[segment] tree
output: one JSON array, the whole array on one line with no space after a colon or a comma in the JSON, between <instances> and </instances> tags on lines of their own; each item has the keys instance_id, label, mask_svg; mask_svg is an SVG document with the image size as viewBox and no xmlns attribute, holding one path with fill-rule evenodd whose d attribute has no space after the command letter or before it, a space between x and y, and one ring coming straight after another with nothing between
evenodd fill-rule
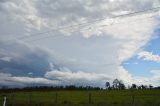
<instances>
[{"instance_id":1,"label":"tree","mask_svg":"<svg viewBox=\"0 0 160 106\"><path fill-rule=\"evenodd\" d=\"M108 90L110 87L110 83L108 82L107 81L105 85Z\"/></svg>"},{"instance_id":2,"label":"tree","mask_svg":"<svg viewBox=\"0 0 160 106\"><path fill-rule=\"evenodd\" d=\"M117 79L116 78L113 82L113 87L114 89L118 89L119 87L119 80Z\"/></svg>"},{"instance_id":3,"label":"tree","mask_svg":"<svg viewBox=\"0 0 160 106\"><path fill-rule=\"evenodd\" d=\"M150 87L148 88L153 89L153 86L151 85L148 86Z\"/></svg>"},{"instance_id":4,"label":"tree","mask_svg":"<svg viewBox=\"0 0 160 106\"><path fill-rule=\"evenodd\" d=\"M125 89L126 88L122 80L115 79L113 82L113 89Z\"/></svg>"},{"instance_id":5,"label":"tree","mask_svg":"<svg viewBox=\"0 0 160 106\"><path fill-rule=\"evenodd\" d=\"M120 80L119 83L119 89L121 89L121 90L126 88L122 80Z\"/></svg>"},{"instance_id":6,"label":"tree","mask_svg":"<svg viewBox=\"0 0 160 106\"><path fill-rule=\"evenodd\" d=\"M140 85L139 88L142 89L146 89L148 87L144 85Z\"/></svg>"},{"instance_id":7,"label":"tree","mask_svg":"<svg viewBox=\"0 0 160 106\"><path fill-rule=\"evenodd\" d=\"M136 84L132 84L132 88L131 86L132 89L137 89L137 85Z\"/></svg>"}]
</instances>

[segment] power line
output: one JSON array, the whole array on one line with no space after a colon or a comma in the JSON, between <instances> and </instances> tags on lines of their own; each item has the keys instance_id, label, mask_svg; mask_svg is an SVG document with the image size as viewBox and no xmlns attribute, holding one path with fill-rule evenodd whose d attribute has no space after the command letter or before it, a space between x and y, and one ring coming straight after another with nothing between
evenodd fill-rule
<instances>
[{"instance_id":1,"label":"power line","mask_svg":"<svg viewBox=\"0 0 160 106\"><path fill-rule=\"evenodd\" d=\"M42 37L36 39L26 40L30 42L31 42L39 40L48 38L53 37L63 37L65 36L53 35L50 35ZM81 32L79 31L91 30L88 28L85 29L81 28L78 30L70 32L70 33ZM100 25L97 27L104 27L102 28L106 27L105 28L112 25L116 25L114 24L111 24L107 25ZM142 21L144 20L135 19L134 22L138 21ZM147 17L148 18L153 18L153 16L149 16L151 17ZM117 23L115 24L120 24L121 22ZM133 20L132 19L132 21L133 21ZM145 18L146 18L146 17L145 17Z\"/></svg>"},{"instance_id":2,"label":"power line","mask_svg":"<svg viewBox=\"0 0 160 106\"><path fill-rule=\"evenodd\" d=\"M160 7L156 7L156 8L145 9L140 11L133 12L125 14L113 16L108 18L104 17L106 18L97 19L90 21L78 24L67 26L60 27L58 28L50 29L50 30L38 33L31 34L28 36L19 37L18 39L24 39L32 37L39 35L40 35L52 32L57 31L58 31L70 28L75 27L82 26L80 27L89 26L87 25L91 24L101 21L108 19L121 18L122 17L133 16L134 15L143 13L151 11L158 11L156 10L160 9Z\"/></svg>"}]
</instances>

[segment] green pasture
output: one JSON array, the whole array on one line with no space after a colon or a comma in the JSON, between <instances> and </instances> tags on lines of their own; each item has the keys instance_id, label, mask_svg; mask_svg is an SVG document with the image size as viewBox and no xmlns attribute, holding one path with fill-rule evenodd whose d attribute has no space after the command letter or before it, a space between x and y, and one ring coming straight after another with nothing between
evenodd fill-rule
<instances>
[{"instance_id":1,"label":"green pasture","mask_svg":"<svg viewBox=\"0 0 160 106\"><path fill-rule=\"evenodd\" d=\"M0 95L0 103L3 104L4 97L6 94L7 98L7 106L160 106L160 90L100 90L98 91L60 91L40 92L19 92L5 93L1 92Z\"/></svg>"}]
</instances>

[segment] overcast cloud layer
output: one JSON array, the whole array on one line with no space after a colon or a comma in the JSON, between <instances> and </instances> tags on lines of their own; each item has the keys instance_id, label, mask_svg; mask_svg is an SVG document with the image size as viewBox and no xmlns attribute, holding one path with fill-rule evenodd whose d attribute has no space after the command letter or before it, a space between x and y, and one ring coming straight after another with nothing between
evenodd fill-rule
<instances>
[{"instance_id":1,"label":"overcast cloud layer","mask_svg":"<svg viewBox=\"0 0 160 106\"><path fill-rule=\"evenodd\" d=\"M151 56L152 54L143 51L143 47L152 39L154 31L158 25L158 21L156 17L158 13L156 12L150 12L122 18L111 19L113 16L133 12L139 11L156 7L160 5L158 0L84 0L31 0L0 0L0 77L0 85L9 85L13 86L16 85L23 86L35 84L45 84L49 85L66 84L86 85L103 86L105 81L111 81L115 78L123 80L126 84L135 83L153 83L154 85L158 85L159 77L159 70L151 70L152 75L151 80L140 76L133 76L121 65L128 59L138 54L139 58L143 58L147 60L155 60L155 58L160 56ZM62 30L56 30L42 34L34 34L65 26L72 26L73 27L66 28ZM96 19L101 19L105 18L104 20L95 22L88 25L84 25L74 26L76 24L86 23Z\"/></svg>"}]
</instances>

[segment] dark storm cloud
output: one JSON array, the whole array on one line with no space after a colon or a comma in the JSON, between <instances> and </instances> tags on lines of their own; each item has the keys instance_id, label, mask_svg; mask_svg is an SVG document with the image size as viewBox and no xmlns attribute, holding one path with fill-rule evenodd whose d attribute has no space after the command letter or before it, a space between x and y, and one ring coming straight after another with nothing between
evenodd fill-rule
<instances>
[{"instance_id":1,"label":"dark storm cloud","mask_svg":"<svg viewBox=\"0 0 160 106\"><path fill-rule=\"evenodd\" d=\"M35 47L34 48L30 48L30 47L22 43L16 43L10 44L1 41L0 44L0 72L7 73L11 73L12 75L16 75L25 76L29 74L27 73L33 73L33 76L42 76L46 73L45 72L49 70L50 66L50 58L48 53L47 52Z\"/></svg>"}]
</instances>

